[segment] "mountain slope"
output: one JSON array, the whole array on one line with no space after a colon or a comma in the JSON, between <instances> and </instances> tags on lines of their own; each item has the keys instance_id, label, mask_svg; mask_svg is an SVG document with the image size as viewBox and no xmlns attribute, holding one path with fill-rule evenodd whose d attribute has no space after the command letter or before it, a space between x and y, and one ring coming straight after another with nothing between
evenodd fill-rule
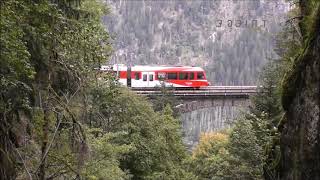
<instances>
[{"instance_id":1,"label":"mountain slope","mask_svg":"<svg viewBox=\"0 0 320 180\"><path fill-rule=\"evenodd\" d=\"M267 62L268 58L276 58L277 56L273 50L275 43L272 37L281 29L280 24L284 22L285 14L288 10L288 5L282 1L268 1L264 0L254 1L209 1L205 0L189 1L183 1L179 0L171 1L133 0L107 0L110 7L110 14L103 19L109 31L114 37L114 42L115 52L111 62L116 63L141 64L160 64L193 65L204 67L207 71L208 78L214 85L252 85L256 83L258 73L263 65Z\"/></svg>"}]
</instances>

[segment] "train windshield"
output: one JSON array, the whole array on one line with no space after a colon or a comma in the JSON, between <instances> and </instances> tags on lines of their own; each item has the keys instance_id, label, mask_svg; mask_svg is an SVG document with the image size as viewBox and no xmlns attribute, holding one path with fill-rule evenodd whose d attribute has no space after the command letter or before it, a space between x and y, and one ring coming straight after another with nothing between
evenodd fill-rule
<instances>
[{"instance_id":1,"label":"train windshield","mask_svg":"<svg viewBox=\"0 0 320 180\"><path fill-rule=\"evenodd\" d=\"M202 72L198 72L197 75L197 79L204 79L204 73Z\"/></svg>"}]
</instances>

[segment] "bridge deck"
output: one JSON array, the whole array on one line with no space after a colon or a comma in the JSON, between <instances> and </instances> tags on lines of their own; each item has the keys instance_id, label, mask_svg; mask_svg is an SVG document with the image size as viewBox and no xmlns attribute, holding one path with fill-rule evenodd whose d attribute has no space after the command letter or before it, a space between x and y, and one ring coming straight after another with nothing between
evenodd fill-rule
<instances>
[{"instance_id":1,"label":"bridge deck","mask_svg":"<svg viewBox=\"0 0 320 180\"><path fill-rule=\"evenodd\" d=\"M243 97L247 98L251 95L256 94L257 90L257 86L208 86L210 87L201 88L197 90L192 89L188 90L182 90L176 89L168 90L168 94L179 97L220 97L224 96L237 97ZM159 96L163 95L162 91L160 89L148 88L133 88L131 89L137 93L137 94L149 96Z\"/></svg>"}]
</instances>

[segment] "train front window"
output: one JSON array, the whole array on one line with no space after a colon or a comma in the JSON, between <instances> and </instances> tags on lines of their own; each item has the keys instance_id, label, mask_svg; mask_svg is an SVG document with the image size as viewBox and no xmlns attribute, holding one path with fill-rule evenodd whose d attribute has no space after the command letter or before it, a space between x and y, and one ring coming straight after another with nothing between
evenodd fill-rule
<instances>
[{"instance_id":1,"label":"train front window","mask_svg":"<svg viewBox=\"0 0 320 180\"><path fill-rule=\"evenodd\" d=\"M179 79L182 80L187 80L188 78L188 73L179 73Z\"/></svg>"},{"instance_id":2,"label":"train front window","mask_svg":"<svg viewBox=\"0 0 320 180\"><path fill-rule=\"evenodd\" d=\"M204 73L202 72L198 72L197 75L197 79L204 79Z\"/></svg>"},{"instance_id":3,"label":"train front window","mask_svg":"<svg viewBox=\"0 0 320 180\"><path fill-rule=\"evenodd\" d=\"M147 81L147 74L143 74L143 81Z\"/></svg>"},{"instance_id":4,"label":"train front window","mask_svg":"<svg viewBox=\"0 0 320 180\"><path fill-rule=\"evenodd\" d=\"M150 74L149 77L149 81L153 81L153 74Z\"/></svg>"},{"instance_id":5,"label":"train front window","mask_svg":"<svg viewBox=\"0 0 320 180\"><path fill-rule=\"evenodd\" d=\"M175 72L172 72L168 73L168 79L171 80L176 80L177 78L177 73Z\"/></svg>"},{"instance_id":6,"label":"train front window","mask_svg":"<svg viewBox=\"0 0 320 180\"><path fill-rule=\"evenodd\" d=\"M135 80L139 80L140 79L139 74L138 72L135 72Z\"/></svg>"},{"instance_id":7,"label":"train front window","mask_svg":"<svg viewBox=\"0 0 320 180\"><path fill-rule=\"evenodd\" d=\"M191 72L190 75L190 80L194 80L194 72Z\"/></svg>"}]
</instances>

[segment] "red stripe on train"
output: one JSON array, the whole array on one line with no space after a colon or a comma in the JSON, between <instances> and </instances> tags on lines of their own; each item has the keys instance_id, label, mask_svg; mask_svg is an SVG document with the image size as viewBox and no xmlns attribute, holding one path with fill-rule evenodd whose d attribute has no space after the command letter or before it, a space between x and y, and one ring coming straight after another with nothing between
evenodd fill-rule
<instances>
[{"instance_id":1,"label":"red stripe on train","mask_svg":"<svg viewBox=\"0 0 320 180\"><path fill-rule=\"evenodd\" d=\"M178 85L189 87L196 87L209 86L209 83L206 81L200 81L194 80L196 81L184 80L166 80L166 82L167 82Z\"/></svg>"}]
</instances>

